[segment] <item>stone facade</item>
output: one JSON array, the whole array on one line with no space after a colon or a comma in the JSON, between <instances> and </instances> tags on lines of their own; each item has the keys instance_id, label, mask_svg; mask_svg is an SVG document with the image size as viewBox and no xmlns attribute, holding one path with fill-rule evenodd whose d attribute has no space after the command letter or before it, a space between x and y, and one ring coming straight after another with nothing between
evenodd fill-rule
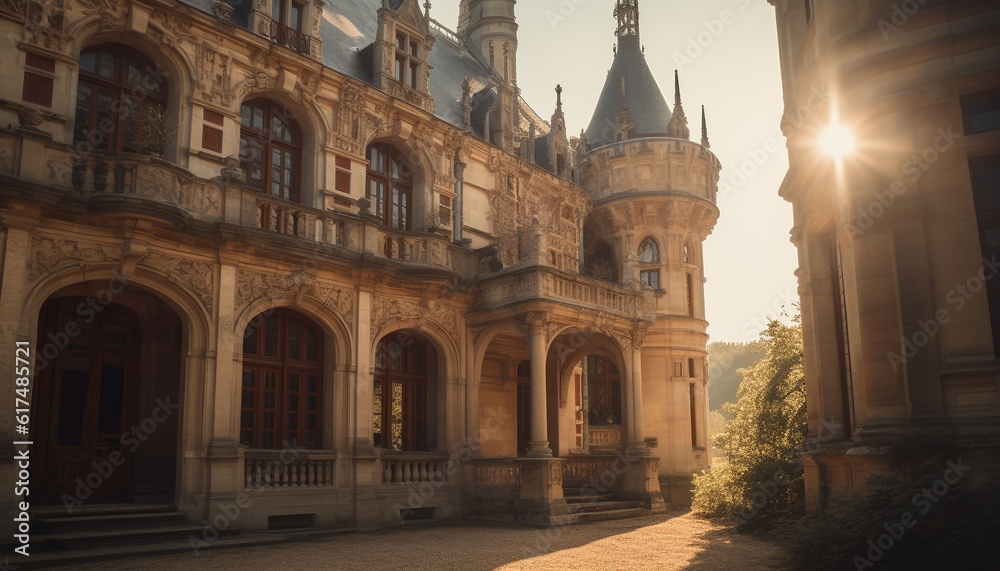
<instances>
[{"instance_id":1,"label":"stone facade","mask_svg":"<svg viewBox=\"0 0 1000 571\"><path fill-rule=\"evenodd\" d=\"M855 498L863 494L869 476L902 470L934 451L956 451L980 465L980 478L996 472L996 440L1000 433L1000 332L995 213L996 177L1000 138L996 117L1000 108L1000 45L995 34L1000 17L995 1L929 2L770 0L776 11L786 110L782 126L788 140L790 168L780 194L795 206L792 240L798 249L810 437L815 438L805 458L807 504L812 510L829 501ZM826 128L837 121L855 134L856 150L839 161L821 152L817 143Z\"/></svg>"},{"instance_id":2,"label":"stone facade","mask_svg":"<svg viewBox=\"0 0 1000 571\"><path fill-rule=\"evenodd\" d=\"M542 121L521 100L516 84L515 2L464 2L459 33L448 31L414 0L335 3L256 0L251 4L68 0L0 3L0 32L12 39L0 50L0 325L5 376L14 368L14 343L29 343L35 357L31 379L32 503L171 502L193 522L214 521L223 506L240 505L239 529L265 529L286 524L368 528L412 517L442 518L482 512L536 523L574 520L563 498L564 475L577 486L596 482L653 510L688 501L691 475L709 465L701 246L720 214L714 203L720 165L706 144L637 127L609 145L568 138L559 100L551 122ZM617 399L616 421L589 434L588 387L599 363ZM0 506L13 512L18 468L8 448ZM13 391L0 395L0 437L16 441ZM117 467L88 493L77 486L106 461ZM588 262L607 256L612 275L588 272ZM502 39L503 59L479 52ZM639 249L648 237L657 246L654 258ZM125 434L134 426L146 437L134 443ZM387 199L374 190L381 179L389 185Z\"/></svg>"}]
</instances>

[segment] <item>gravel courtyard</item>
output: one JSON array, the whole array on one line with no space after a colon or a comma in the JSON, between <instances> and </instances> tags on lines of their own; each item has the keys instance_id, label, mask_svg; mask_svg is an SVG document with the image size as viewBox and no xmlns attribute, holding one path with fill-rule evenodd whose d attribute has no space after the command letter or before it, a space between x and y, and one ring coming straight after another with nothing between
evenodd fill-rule
<instances>
[{"instance_id":1,"label":"gravel courtyard","mask_svg":"<svg viewBox=\"0 0 1000 571\"><path fill-rule=\"evenodd\" d=\"M477 523L401 529L318 538L309 541L244 548L209 550L196 557L190 553L99 562L74 568L96 570L152 570L201 569L247 571L251 569L330 570L554 570L663 570L682 569L725 570L782 569L782 552L773 545L735 534L730 530L679 510L672 510L665 514L641 518L548 529L535 529Z\"/></svg>"}]
</instances>

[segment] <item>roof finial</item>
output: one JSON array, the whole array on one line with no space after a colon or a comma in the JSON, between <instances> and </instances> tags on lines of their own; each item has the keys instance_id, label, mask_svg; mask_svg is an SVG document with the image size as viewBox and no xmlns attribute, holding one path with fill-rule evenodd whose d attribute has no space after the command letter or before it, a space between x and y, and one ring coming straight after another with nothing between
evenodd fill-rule
<instances>
[{"instance_id":1,"label":"roof finial","mask_svg":"<svg viewBox=\"0 0 1000 571\"><path fill-rule=\"evenodd\" d=\"M675 103L671 120L668 126L668 137L690 140L690 131L688 127L688 123L682 106L678 71L675 69Z\"/></svg>"},{"instance_id":2,"label":"roof finial","mask_svg":"<svg viewBox=\"0 0 1000 571\"><path fill-rule=\"evenodd\" d=\"M430 18L430 12L432 5L430 1L431 0L427 0L424 4L425 12L425 18L429 20Z\"/></svg>"},{"instance_id":3,"label":"roof finial","mask_svg":"<svg viewBox=\"0 0 1000 571\"><path fill-rule=\"evenodd\" d=\"M638 0L617 0L614 14L618 21L618 26L616 34L619 38L627 36L639 36L639 15Z\"/></svg>"},{"instance_id":4,"label":"roof finial","mask_svg":"<svg viewBox=\"0 0 1000 571\"><path fill-rule=\"evenodd\" d=\"M555 89L557 96L557 112L561 112L562 106L561 95L564 89L558 83Z\"/></svg>"},{"instance_id":5,"label":"roof finial","mask_svg":"<svg viewBox=\"0 0 1000 571\"><path fill-rule=\"evenodd\" d=\"M710 148L710 144L708 136L707 123L706 119L705 108L702 104L702 146L706 148Z\"/></svg>"},{"instance_id":6,"label":"roof finial","mask_svg":"<svg viewBox=\"0 0 1000 571\"><path fill-rule=\"evenodd\" d=\"M679 80L679 72L675 68L675 106L681 106L681 94Z\"/></svg>"}]
</instances>

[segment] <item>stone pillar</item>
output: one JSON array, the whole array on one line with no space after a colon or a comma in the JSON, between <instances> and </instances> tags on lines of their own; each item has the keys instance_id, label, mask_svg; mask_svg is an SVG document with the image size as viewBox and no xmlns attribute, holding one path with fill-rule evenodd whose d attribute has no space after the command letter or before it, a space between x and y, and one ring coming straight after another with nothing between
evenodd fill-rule
<instances>
[{"instance_id":1,"label":"stone pillar","mask_svg":"<svg viewBox=\"0 0 1000 571\"><path fill-rule=\"evenodd\" d=\"M566 460L555 458L529 458L518 459L521 464L521 482L520 495L521 502L520 517L522 523L548 524L565 524L575 522L575 516L570 513L563 494L563 467Z\"/></svg>"},{"instance_id":2,"label":"stone pillar","mask_svg":"<svg viewBox=\"0 0 1000 571\"><path fill-rule=\"evenodd\" d=\"M645 442L644 431L643 402L641 354L641 348L634 346L631 352L632 364L629 382L631 387L630 394L632 405L632 418L630 418L632 441L628 443L629 447L640 453L649 454L648 448Z\"/></svg>"},{"instance_id":3,"label":"stone pillar","mask_svg":"<svg viewBox=\"0 0 1000 571\"><path fill-rule=\"evenodd\" d=\"M208 457L210 469L209 491L215 497L224 497L242 490L244 486L242 457L239 441L239 388L242 377L238 362L234 361L235 333L235 293L237 289L235 265L224 261L220 270L219 312L216 330L215 358L206 358L205 398L212 412L209 438Z\"/></svg>"},{"instance_id":4,"label":"stone pillar","mask_svg":"<svg viewBox=\"0 0 1000 571\"><path fill-rule=\"evenodd\" d=\"M531 437L528 456L536 458L552 458L552 451L549 445L547 431L546 359L547 349L546 328L541 318L536 318L533 322L529 321L531 380L531 418L532 422Z\"/></svg>"}]
</instances>

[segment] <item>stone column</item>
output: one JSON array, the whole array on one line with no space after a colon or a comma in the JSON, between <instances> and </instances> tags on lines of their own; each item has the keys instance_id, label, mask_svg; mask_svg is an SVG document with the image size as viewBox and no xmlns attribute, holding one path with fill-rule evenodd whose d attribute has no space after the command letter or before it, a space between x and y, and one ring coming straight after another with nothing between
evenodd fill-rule
<instances>
[{"instance_id":1,"label":"stone column","mask_svg":"<svg viewBox=\"0 0 1000 571\"><path fill-rule=\"evenodd\" d=\"M529 320L529 336L531 375L531 418L532 422L530 446L528 456L536 458L545 458L553 456L547 437L546 359L547 349L546 329L545 324L541 316L533 316L533 320Z\"/></svg>"},{"instance_id":2,"label":"stone column","mask_svg":"<svg viewBox=\"0 0 1000 571\"><path fill-rule=\"evenodd\" d=\"M631 387L632 417L629 421L631 425L631 435L633 440L629 443L629 447L643 453L649 454L648 448L645 442L644 427L642 383L641 348L634 345L632 349L632 359L631 376L629 380Z\"/></svg>"}]
</instances>

